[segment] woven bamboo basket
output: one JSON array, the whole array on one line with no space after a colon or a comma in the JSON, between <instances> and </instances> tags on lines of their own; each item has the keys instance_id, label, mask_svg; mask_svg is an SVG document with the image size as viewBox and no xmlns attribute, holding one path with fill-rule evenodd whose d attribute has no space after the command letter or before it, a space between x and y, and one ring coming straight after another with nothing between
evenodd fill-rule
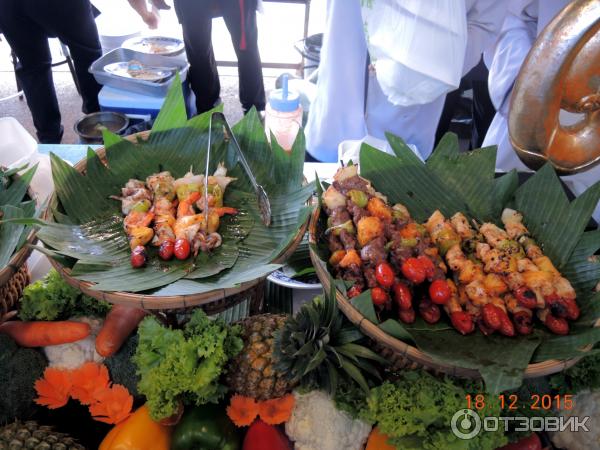
<instances>
[{"instance_id":1,"label":"woven bamboo basket","mask_svg":"<svg viewBox=\"0 0 600 450\"><path fill-rule=\"evenodd\" d=\"M26 262L32 251L30 245L34 245L37 241L34 229L29 234L26 242L21 249L14 254L7 265L0 270L0 318L16 308L24 288L29 284L30 278ZM29 188L28 195L31 199L36 199L33 191Z\"/></svg>"},{"instance_id":2,"label":"woven bamboo basket","mask_svg":"<svg viewBox=\"0 0 600 450\"><path fill-rule=\"evenodd\" d=\"M116 304L126 305L151 310L173 310L186 309L192 307L201 307L211 314L221 312L245 300L255 304L262 299L262 290L263 277L248 282L242 283L234 288L218 289L209 292L198 294L163 296L156 296L118 291L112 292L93 290L93 283L76 279L70 275L70 269L66 268L56 261L50 258L51 265L58 271L68 284L80 290L84 293L94 298ZM290 244L273 262L277 263L285 261L297 248L306 232L308 225L308 221L303 224ZM144 131L124 138L134 143L139 139L147 139L151 131ZM85 158L73 167L81 173L85 173L86 165ZM103 147L97 150L97 154L103 163L107 164L105 149ZM52 195L49 205L56 203L56 194Z\"/></svg>"},{"instance_id":3,"label":"woven bamboo basket","mask_svg":"<svg viewBox=\"0 0 600 450\"><path fill-rule=\"evenodd\" d=\"M374 341L373 348L381 354L396 368L420 368L464 378L477 379L482 378L477 370L454 366L440 362L420 350L416 347L400 340L386 333L360 313L341 292L337 289L336 297L339 308L351 322L355 324L363 333ZM325 264L313 248L319 243L318 224L321 210L317 207L311 217L309 228L309 237L310 249L311 260L326 293L331 288L330 275ZM575 364L581 358L574 358L566 360L550 360L529 365L524 374L524 378L533 378L545 376L565 370Z\"/></svg>"}]
</instances>

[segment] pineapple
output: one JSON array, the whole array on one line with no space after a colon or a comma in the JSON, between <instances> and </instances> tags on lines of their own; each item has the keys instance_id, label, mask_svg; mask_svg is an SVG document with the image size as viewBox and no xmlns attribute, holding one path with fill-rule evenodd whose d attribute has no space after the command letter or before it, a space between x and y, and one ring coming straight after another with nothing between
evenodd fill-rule
<instances>
[{"instance_id":1,"label":"pineapple","mask_svg":"<svg viewBox=\"0 0 600 450\"><path fill-rule=\"evenodd\" d=\"M274 333L284 325L287 316L271 314L262 314L247 318L240 322L244 344L242 351L230 362L226 379L227 384L231 389L239 394L250 397L260 401L283 396L293 387L282 374L274 369L273 353L274 341Z\"/></svg>"},{"instance_id":2,"label":"pineapple","mask_svg":"<svg viewBox=\"0 0 600 450\"><path fill-rule=\"evenodd\" d=\"M0 450L15 450L20 449L47 450L85 450L85 447L77 443L76 440L65 434L53 431L51 427L47 426L40 426L34 421L21 422L17 421L0 428Z\"/></svg>"},{"instance_id":3,"label":"pineapple","mask_svg":"<svg viewBox=\"0 0 600 450\"><path fill-rule=\"evenodd\" d=\"M284 374L290 383L300 383L304 386L321 388L333 395L339 384L353 381L367 392L369 388L365 373L380 380L377 367L372 362L376 362L386 366L387 361L369 349L356 343L364 337L360 331L347 321L339 310L335 298L335 288L332 281L332 292L325 297L319 296L309 303L305 304L295 316L288 319L282 329L276 334L274 356L276 360L275 368Z\"/></svg>"}]
</instances>

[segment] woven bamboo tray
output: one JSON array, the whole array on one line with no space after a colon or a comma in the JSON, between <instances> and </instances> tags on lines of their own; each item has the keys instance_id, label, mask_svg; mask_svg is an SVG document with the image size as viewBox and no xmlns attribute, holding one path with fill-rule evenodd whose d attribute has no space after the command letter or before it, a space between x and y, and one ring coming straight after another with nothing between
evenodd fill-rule
<instances>
[{"instance_id":1,"label":"woven bamboo tray","mask_svg":"<svg viewBox=\"0 0 600 450\"><path fill-rule=\"evenodd\" d=\"M21 249L14 254L7 265L0 270L0 318L9 312L15 309L24 289L30 282L30 278L26 262L31 254L32 250L30 246L36 244L37 240L35 230L32 230L29 234L25 243ZM28 188L28 195L30 199L35 200L35 196L32 190Z\"/></svg>"},{"instance_id":2,"label":"woven bamboo tray","mask_svg":"<svg viewBox=\"0 0 600 450\"><path fill-rule=\"evenodd\" d=\"M118 291L112 292L93 290L93 283L76 279L70 275L70 269L66 268L53 259L49 258L52 265L61 275L68 284L80 290L84 293L94 298L115 304L119 304L147 309L166 310L183 309L193 307L201 307L209 312L215 313L223 311L250 297L250 302L256 302L254 293L263 291L257 288L264 282L264 277L243 283L234 288L218 289L208 292L199 294L164 296L156 296ZM285 261L296 249L306 232L308 225L308 221L301 226L292 243L272 262L277 263ZM151 131L144 131L124 138L134 143L139 139L147 139ZM81 173L85 173L86 165L86 158L73 167ZM102 162L107 163L105 150L104 146L96 152ZM57 202L56 194L54 193L49 203L51 205Z\"/></svg>"},{"instance_id":3,"label":"woven bamboo tray","mask_svg":"<svg viewBox=\"0 0 600 450\"><path fill-rule=\"evenodd\" d=\"M387 334L361 314L340 291L336 289L336 297L339 308L351 322L355 324L363 333L374 341L374 348L396 367L423 368L463 378L478 379L482 377L477 370L454 366L437 361L433 358L416 347ZM325 263L312 248L319 243L318 223L321 212L320 208L316 208L311 217L309 228L309 244L315 244L310 246L310 254L312 262L325 292L329 291L331 287L330 276ZM550 360L529 365L524 374L524 378L536 378L560 372L574 365L581 358L573 358L566 360Z\"/></svg>"}]
</instances>

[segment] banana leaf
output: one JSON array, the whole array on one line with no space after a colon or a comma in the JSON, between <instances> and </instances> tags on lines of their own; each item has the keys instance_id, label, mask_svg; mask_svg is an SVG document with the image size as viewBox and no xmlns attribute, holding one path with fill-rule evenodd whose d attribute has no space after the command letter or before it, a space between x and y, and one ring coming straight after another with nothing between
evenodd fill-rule
<instances>
[{"instance_id":1,"label":"banana leaf","mask_svg":"<svg viewBox=\"0 0 600 450\"><path fill-rule=\"evenodd\" d=\"M239 163L233 145L220 129L213 129L210 163L210 174L223 161L230 176L238 178L225 191L224 204L238 209L240 214L222 219L220 230L224 244L216 251L183 261L174 260L166 262L159 259L154 248L149 248L149 263L142 269L133 269L129 261L130 249L123 227L120 203L109 197L120 194L120 190L130 178L144 179L151 174L167 170L176 178L181 177L192 168L194 173L205 173L210 112L187 120L180 81L176 79L171 88L147 140L138 139L135 143L105 131L106 164L90 149L87 156L85 173L81 173L55 155L51 155L52 170L58 202L53 207L54 223L43 223L38 236L57 258L67 257L73 262L71 274L78 279L91 282L95 290L137 292L155 296L195 294L232 287L268 274L280 266L272 263L290 243L310 214L311 208L305 204L315 188L313 184L303 186L304 136L300 132L290 155L274 142L272 146L268 144L262 124L256 111L250 112L232 128L259 183L265 187L272 206L272 224L268 228L262 224L253 190L246 174Z\"/></svg>"},{"instance_id":2,"label":"banana leaf","mask_svg":"<svg viewBox=\"0 0 600 450\"><path fill-rule=\"evenodd\" d=\"M31 230L31 226L13 221L31 219L36 217L36 206L34 200L27 200L27 191L38 165L28 168L26 166L8 170L2 170L0 167L0 219L3 219L0 223L0 270L4 268L9 262L12 256L23 247ZM18 177L14 176L19 172L23 173Z\"/></svg>"},{"instance_id":3,"label":"banana leaf","mask_svg":"<svg viewBox=\"0 0 600 450\"><path fill-rule=\"evenodd\" d=\"M572 322L570 334L566 336L551 335L538 323L532 335L509 338L495 335L486 337L481 332L462 337L445 319L434 326L426 324L420 319L410 326L393 319L379 323L368 290L352 300L352 304L368 319L390 335L416 346L440 362L478 370L485 382L488 392L496 393L520 387L527 364L554 359L566 359L582 356L584 347L600 342L600 328L591 328L600 317L600 294L592 292L600 278L600 261L595 254L600 247L600 235L598 230L586 231L592 213L600 198L600 182L589 188L583 195L570 202L553 168L548 164L519 187L516 172L509 172L496 179L494 171L496 156L495 147L479 149L468 153L460 153L456 136L446 135L427 162L421 162L398 136L388 135L388 140L395 155L386 154L365 144L361 147L360 160L361 175L371 181L377 190L388 196L389 201L403 203L417 221L425 221L437 208L448 217L459 211L480 222L489 221L501 224L500 216L504 207L511 206L523 213L526 226L559 270L571 281L577 292L581 315L577 322ZM318 252L323 266L327 265L323 252ZM322 240L313 249L321 248Z\"/></svg>"}]
</instances>

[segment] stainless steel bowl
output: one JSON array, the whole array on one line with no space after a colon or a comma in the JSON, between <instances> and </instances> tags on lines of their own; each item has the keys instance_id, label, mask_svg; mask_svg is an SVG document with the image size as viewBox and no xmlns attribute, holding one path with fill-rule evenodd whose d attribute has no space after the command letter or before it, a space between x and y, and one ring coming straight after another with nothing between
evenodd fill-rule
<instances>
[{"instance_id":1,"label":"stainless steel bowl","mask_svg":"<svg viewBox=\"0 0 600 450\"><path fill-rule=\"evenodd\" d=\"M114 133L119 134L123 133L129 125L129 118L123 114L117 112L103 111L86 115L74 124L74 130L83 142L88 143L97 142L102 143L102 130L106 129Z\"/></svg>"}]
</instances>

